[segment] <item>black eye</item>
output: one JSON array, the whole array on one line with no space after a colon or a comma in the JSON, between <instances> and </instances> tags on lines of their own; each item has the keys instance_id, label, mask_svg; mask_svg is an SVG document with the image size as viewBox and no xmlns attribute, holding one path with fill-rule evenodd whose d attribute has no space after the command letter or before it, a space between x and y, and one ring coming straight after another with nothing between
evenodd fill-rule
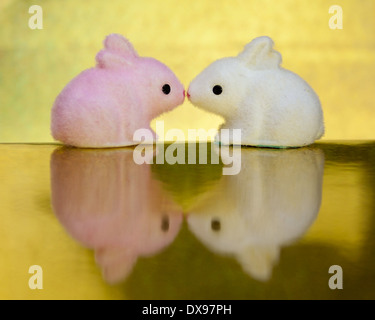
<instances>
[{"instance_id":1,"label":"black eye","mask_svg":"<svg viewBox=\"0 0 375 320\"><path fill-rule=\"evenodd\" d=\"M169 227L169 217L167 216L163 216L161 224L161 230L165 232L168 231Z\"/></svg>"},{"instance_id":2,"label":"black eye","mask_svg":"<svg viewBox=\"0 0 375 320\"><path fill-rule=\"evenodd\" d=\"M216 85L212 88L214 89L212 90L215 95L220 95L222 92L223 91L221 86L220 85Z\"/></svg>"},{"instance_id":3,"label":"black eye","mask_svg":"<svg viewBox=\"0 0 375 320\"><path fill-rule=\"evenodd\" d=\"M163 84L162 90L164 94L168 95L170 93L171 89L170 85L169 84L165 84L164 86Z\"/></svg>"},{"instance_id":4,"label":"black eye","mask_svg":"<svg viewBox=\"0 0 375 320\"><path fill-rule=\"evenodd\" d=\"M221 228L221 224L219 219L213 219L211 222L211 229L214 231L219 231Z\"/></svg>"}]
</instances>

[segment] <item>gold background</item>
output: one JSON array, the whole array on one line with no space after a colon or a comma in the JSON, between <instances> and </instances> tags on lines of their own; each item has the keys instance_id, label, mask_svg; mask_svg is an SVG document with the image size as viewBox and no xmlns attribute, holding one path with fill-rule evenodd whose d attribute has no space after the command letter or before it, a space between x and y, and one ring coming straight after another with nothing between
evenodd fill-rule
<instances>
[{"instance_id":1,"label":"gold background","mask_svg":"<svg viewBox=\"0 0 375 320\"><path fill-rule=\"evenodd\" d=\"M264 0L232 1L209 0L201 1L191 0L137 1L123 0L101 1L45 0L41 1L1 0L0 8L0 142L53 142L49 129L51 107L56 96L69 81L81 71L94 65L95 54L101 49L103 37L112 32L120 33L129 38L140 55L155 57L169 66L187 87L190 81L208 64L221 57L237 55L247 43L257 36L266 35L272 37L283 58L283 66L297 73L310 83L320 97L325 115L326 131L325 139L375 139L374 87L375 83L375 0L349 0L328 1L286 0L280 1ZM199 110L186 101L179 108L159 118L166 120L165 129L180 128L186 130L190 128L216 128L223 120L219 117ZM43 7L43 30L33 30L28 27L29 15L28 10L33 3ZM330 5L339 4L343 10L343 30L330 30L328 23L332 15L328 12ZM155 129L155 120L152 125Z\"/></svg>"}]
</instances>

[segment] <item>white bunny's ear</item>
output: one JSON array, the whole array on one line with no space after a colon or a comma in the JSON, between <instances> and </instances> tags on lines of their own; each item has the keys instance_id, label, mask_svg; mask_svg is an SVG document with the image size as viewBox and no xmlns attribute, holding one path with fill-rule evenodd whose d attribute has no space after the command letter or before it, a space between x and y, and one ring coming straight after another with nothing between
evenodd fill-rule
<instances>
[{"instance_id":1,"label":"white bunny's ear","mask_svg":"<svg viewBox=\"0 0 375 320\"><path fill-rule=\"evenodd\" d=\"M273 40L267 36L263 36L254 39L250 43L246 45L244 49L237 57L244 62L249 68L256 69L266 69L277 68L281 63L281 54L273 49Z\"/></svg>"},{"instance_id":2,"label":"white bunny's ear","mask_svg":"<svg viewBox=\"0 0 375 320\"><path fill-rule=\"evenodd\" d=\"M131 65L134 58L138 57L138 55L131 43L127 39L122 36L118 34L109 34L104 41L104 49L97 54L96 59L98 67L104 68L108 68L122 66Z\"/></svg>"},{"instance_id":3,"label":"white bunny's ear","mask_svg":"<svg viewBox=\"0 0 375 320\"><path fill-rule=\"evenodd\" d=\"M271 278L274 265L279 259L280 250L277 246L271 245L264 245L266 246L254 247L249 246L244 248L242 252L238 253L237 259L240 264L245 272L255 279L259 281L266 281Z\"/></svg>"}]
</instances>

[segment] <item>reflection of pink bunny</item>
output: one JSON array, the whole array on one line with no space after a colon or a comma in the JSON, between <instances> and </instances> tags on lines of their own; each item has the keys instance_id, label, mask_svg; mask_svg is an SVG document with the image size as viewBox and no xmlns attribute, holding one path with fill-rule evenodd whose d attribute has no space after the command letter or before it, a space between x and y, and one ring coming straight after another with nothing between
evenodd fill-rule
<instances>
[{"instance_id":1,"label":"reflection of pink bunny","mask_svg":"<svg viewBox=\"0 0 375 320\"><path fill-rule=\"evenodd\" d=\"M97 150L62 149L54 152L51 159L51 172L52 204L55 214L71 236L87 247L95 249L97 263L101 266L105 279L109 282L113 283L121 280L127 276L139 256L149 256L161 250L172 242L178 233L182 220L182 213L170 199L164 194L158 181L152 179L149 164L138 165L133 162L133 149Z\"/></svg>"},{"instance_id":2,"label":"reflection of pink bunny","mask_svg":"<svg viewBox=\"0 0 375 320\"><path fill-rule=\"evenodd\" d=\"M166 66L157 60L139 56L129 41L120 35L111 33L104 41L104 48L96 56L97 66L84 71L71 81L57 97L53 107L51 117L51 130L54 138L66 144L81 147L110 147L131 145L136 144L133 140L134 131L140 128L150 129L150 121L157 116L178 106L184 101L184 88L172 71Z\"/></svg>"}]
</instances>

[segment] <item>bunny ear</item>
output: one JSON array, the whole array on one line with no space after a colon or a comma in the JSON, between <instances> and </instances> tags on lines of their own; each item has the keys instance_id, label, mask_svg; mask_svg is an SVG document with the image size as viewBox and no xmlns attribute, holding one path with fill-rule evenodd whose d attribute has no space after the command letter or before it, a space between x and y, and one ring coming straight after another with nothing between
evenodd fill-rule
<instances>
[{"instance_id":1,"label":"bunny ear","mask_svg":"<svg viewBox=\"0 0 375 320\"><path fill-rule=\"evenodd\" d=\"M132 58L138 57L138 55L133 46L129 41L121 35L119 34L109 34L104 41L104 47L112 52L116 53L122 56Z\"/></svg>"},{"instance_id":2,"label":"bunny ear","mask_svg":"<svg viewBox=\"0 0 375 320\"><path fill-rule=\"evenodd\" d=\"M138 55L131 43L127 39L122 36L118 34L109 34L104 41L104 49L97 54L96 59L98 67L107 68L122 66L131 65L134 58L138 57Z\"/></svg>"},{"instance_id":3,"label":"bunny ear","mask_svg":"<svg viewBox=\"0 0 375 320\"><path fill-rule=\"evenodd\" d=\"M270 279L274 265L278 261L280 252L280 248L274 245L267 245L263 246L248 246L241 251L237 255L237 259L240 264L245 272L255 279L262 281L266 281Z\"/></svg>"},{"instance_id":4,"label":"bunny ear","mask_svg":"<svg viewBox=\"0 0 375 320\"><path fill-rule=\"evenodd\" d=\"M131 64L123 57L117 54L111 52L107 50L101 50L96 56L96 58L97 66L101 68L115 68L121 66L126 66Z\"/></svg>"},{"instance_id":5,"label":"bunny ear","mask_svg":"<svg viewBox=\"0 0 375 320\"><path fill-rule=\"evenodd\" d=\"M237 57L244 62L249 68L256 69L264 69L277 68L281 63L281 54L273 49L273 43L272 39L266 36L262 36L254 39L250 43L246 45L244 49Z\"/></svg>"}]
</instances>

